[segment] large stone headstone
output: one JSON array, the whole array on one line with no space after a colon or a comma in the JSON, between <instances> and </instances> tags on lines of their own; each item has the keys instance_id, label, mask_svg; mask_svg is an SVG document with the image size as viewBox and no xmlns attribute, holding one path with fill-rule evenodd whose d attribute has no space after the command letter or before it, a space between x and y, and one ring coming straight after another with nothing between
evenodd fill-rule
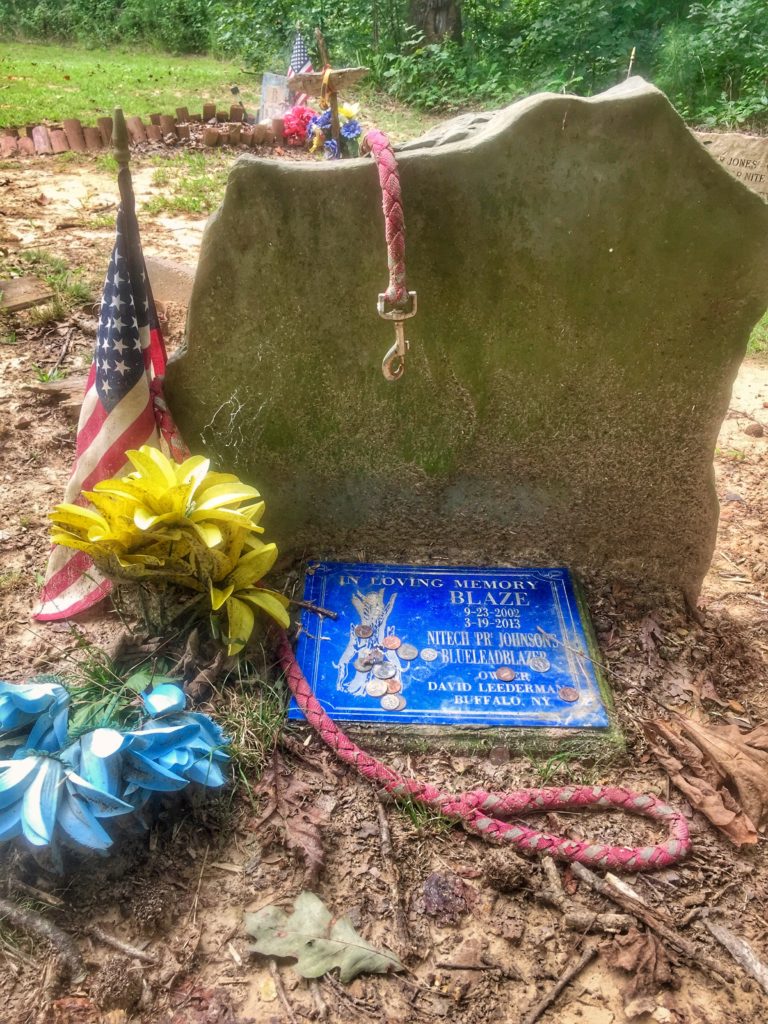
<instances>
[{"instance_id":1,"label":"large stone headstone","mask_svg":"<svg viewBox=\"0 0 768 1024\"><path fill-rule=\"evenodd\" d=\"M394 385L383 380L379 365L394 333L375 313L376 294L387 284L378 176L369 160L322 163L241 159L230 174L224 204L207 226L190 308L186 348L168 368L168 398L187 443L259 485L267 501L268 529L286 552L387 561L425 561L548 564L600 567L622 578L679 586L695 598L713 551L718 513L712 466L713 448L750 330L768 302L768 207L728 174L691 135L663 95L638 78L590 100L546 93L448 128L401 155L409 284L419 292L419 315L408 324L412 348L404 377Z\"/></svg>"}]
</instances>

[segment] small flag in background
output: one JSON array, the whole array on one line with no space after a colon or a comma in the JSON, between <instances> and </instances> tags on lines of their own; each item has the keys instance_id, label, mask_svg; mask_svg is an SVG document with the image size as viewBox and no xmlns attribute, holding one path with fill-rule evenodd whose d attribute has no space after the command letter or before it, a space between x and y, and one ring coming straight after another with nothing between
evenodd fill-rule
<instances>
[{"instance_id":1,"label":"small flag in background","mask_svg":"<svg viewBox=\"0 0 768 1024\"><path fill-rule=\"evenodd\" d=\"M162 401L162 379L166 364L166 353L144 264L133 203L127 212L122 204L117 216L117 235L104 286L94 354L79 419L74 466L63 501L84 504L80 491L92 489L97 482L119 475L131 469L124 452L147 444L161 447L161 437L170 442L171 454L178 461L187 454ZM58 546L51 553L36 619L43 621L65 619L91 607L110 593L112 584L96 570L86 553Z\"/></svg>"},{"instance_id":2,"label":"small flag in background","mask_svg":"<svg viewBox=\"0 0 768 1024\"><path fill-rule=\"evenodd\" d=\"M309 56L307 45L300 32L296 31L291 58L287 72L287 76L289 80L295 75L312 72L313 68ZM302 106L306 104L307 100L307 94L303 93L295 96L294 101L295 105Z\"/></svg>"}]
</instances>

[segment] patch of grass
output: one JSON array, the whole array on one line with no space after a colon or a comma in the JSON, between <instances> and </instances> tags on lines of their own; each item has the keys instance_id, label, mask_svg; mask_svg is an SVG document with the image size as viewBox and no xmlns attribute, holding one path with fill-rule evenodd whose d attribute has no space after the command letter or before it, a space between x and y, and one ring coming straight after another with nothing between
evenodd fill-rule
<instances>
[{"instance_id":1,"label":"patch of grass","mask_svg":"<svg viewBox=\"0 0 768 1024\"><path fill-rule=\"evenodd\" d=\"M102 214L96 214L87 219L85 223L85 227L91 230L114 229L116 222L116 214L112 213L106 213Z\"/></svg>"},{"instance_id":2,"label":"patch of grass","mask_svg":"<svg viewBox=\"0 0 768 1024\"><path fill-rule=\"evenodd\" d=\"M0 336L0 344L7 346L13 346L18 344L17 336L15 331L9 331L7 334Z\"/></svg>"},{"instance_id":3,"label":"patch of grass","mask_svg":"<svg viewBox=\"0 0 768 1024\"><path fill-rule=\"evenodd\" d=\"M190 153L157 169L153 175L153 183L166 189L162 195L153 196L143 204L143 209L151 214L168 213L208 214L219 206L223 198L227 177L233 161L232 155L215 153L210 154Z\"/></svg>"},{"instance_id":4,"label":"patch of grass","mask_svg":"<svg viewBox=\"0 0 768 1024\"><path fill-rule=\"evenodd\" d=\"M32 249L17 253L4 267L4 273L21 276L27 274L37 276L46 282L54 292L54 299L48 303L33 308L26 312L29 322L38 327L64 318L73 309L93 301L93 290L81 269L73 269L63 260L46 251Z\"/></svg>"},{"instance_id":5,"label":"patch of grass","mask_svg":"<svg viewBox=\"0 0 768 1024\"><path fill-rule=\"evenodd\" d=\"M453 827L453 823L446 817L414 801L410 798L397 799L396 805L400 813L412 827L417 836L422 836L428 833L432 835L442 835L448 833Z\"/></svg>"},{"instance_id":6,"label":"patch of grass","mask_svg":"<svg viewBox=\"0 0 768 1024\"><path fill-rule=\"evenodd\" d=\"M216 705L216 718L231 742L230 747L237 780L248 789L253 780L260 777L272 752L276 746L286 720L288 697L286 689L282 684L262 680L254 674L255 666L239 665L235 673L228 677Z\"/></svg>"},{"instance_id":7,"label":"patch of grass","mask_svg":"<svg viewBox=\"0 0 768 1024\"><path fill-rule=\"evenodd\" d=\"M122 106L126 114L145 117L154 112L173 114L178 106L187 106L191 112L200 112L203 101L215 101L228 108L231 102L230 86L236 81L240 84L246 109L258 105L259 79L250 77L244 82L237 63L199 56L187 57L138 51L134 48L87 49L79 46L0 42L0 77L5 85L0 95L0 127L77 117L92 125L98 116L111 115L116 106Z\"/></svg>"},{"instance_id":8,"label":"patch of grass","mask_svg":"<svg viewBox=\"0 0 768 1024\"><path fill-rule=\"evenodd\" d=\"M50 370L33 363L33 369L36 379L41 383L49 383L60 380L65 379L67 375L67 370L60 367Z\"/></svg>"},{"instance_id":9,"label":"patch of grass","mask_svg":"<svg viewBox=\"0 0 768 1024\"><path fill-rule=\"evenodd\" d=\"M747 355L763 355L768 353L768 313L767 311L755 327L748 342L747 351Z\"/></svg>"},{"instance_id":10,"label":"patch of grass","mask_svg":"<svg viewBox=\"0 0 768 1024\"><path fill-rule=\"evenodd\" d=\"M21 571L16 570L14 571L10 571L0 574L0 590L9 591L17 589L23 581L23 575Z\"/></svg>"}]
</instances>

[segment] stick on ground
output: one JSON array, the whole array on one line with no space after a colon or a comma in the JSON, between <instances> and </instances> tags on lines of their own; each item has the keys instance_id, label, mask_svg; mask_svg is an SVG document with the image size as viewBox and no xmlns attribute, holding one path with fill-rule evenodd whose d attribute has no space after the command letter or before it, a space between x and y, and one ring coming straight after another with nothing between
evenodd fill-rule
<instances>
[{"instance_id":1,"label":"stick on ground","mask_svg":"<svg viewBox=\"0 0 768 1024\"><path fill-rule=\"evenodd\" d=\"M768 966L759 959L750 945L743 939L722 925L705 918L704 923L708 930L718 942L724 947L744 970L760 984L764 991L768 994Z\"/></svg>"},{"instance_id":2,"label":"stick on ground","mask_svg":"<svg viewBox=\"0 0 768 1024\"><path fill-rule=\"evenodd\" d=\"M22 930L48 940L60 955L70 974L71 981L77 983L85 978L86 972L78 949L72 937L41 915L4 898L0 898L0 917L6 918L11 924Z\"/></svg>"},{"instance_id":3,"label":"stick on ground","mask_svg":"<svg viewBox=\"0 0 768 1024\"><path fill-rule=\"evenodd\" d=\"M559 995L581 972L594 958L598 953L597 944L588 944L577 962L564 971L554 986L528 1013L523 1020L522 1024L534 1024L545 1011L555 1002Z\"/></svg>"},{"instance_id":4,"label":"stick on ground","mask_svg":"<svg viewBox=\"0 0 768 1024\"><path fill-rule=\"evenodd\" d=\"M722 967L711 958L705 955L689 940L683 936L674 928L666 924L655 911L648 909L641 901L615 889L612 885L579 863L572 863L571 868L573 874L595 891L611 900L619 906L633 915L654 931L673 948L698 966L704 967L719 978L734 982L734 974Z\"/></svg>"}]
</instances>

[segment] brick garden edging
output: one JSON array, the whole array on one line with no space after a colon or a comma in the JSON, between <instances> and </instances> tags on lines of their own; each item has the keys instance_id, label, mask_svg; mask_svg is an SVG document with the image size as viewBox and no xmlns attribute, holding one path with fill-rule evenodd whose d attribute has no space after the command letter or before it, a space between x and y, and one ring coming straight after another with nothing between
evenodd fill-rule
<instances>
[{"instance_id":1,"label":"brick garden edging","mask_svg":"<svg viewBox=\"0 0 768 1024\"><path fill-rule=\"evenodd\" d=\"M132 149L140 152L163 147L185 146L192 148L275 146L283 141L283 120L278 118L269 122L255 123L253 118L246 117L244 108L238 104L232 105L228 111L217 110L215 103L204 103L201 114L190 114L186 107L177 108L176 115L151 114L147 124L138 116L126 117ZM82 153L102 151L109 148L112 134L112 117L100 117L95 127L85 126L77 119L66 119L61 122L0 129L0 159L15 156L56 155L69 151Z\"/></svg>"}]
</instances>

